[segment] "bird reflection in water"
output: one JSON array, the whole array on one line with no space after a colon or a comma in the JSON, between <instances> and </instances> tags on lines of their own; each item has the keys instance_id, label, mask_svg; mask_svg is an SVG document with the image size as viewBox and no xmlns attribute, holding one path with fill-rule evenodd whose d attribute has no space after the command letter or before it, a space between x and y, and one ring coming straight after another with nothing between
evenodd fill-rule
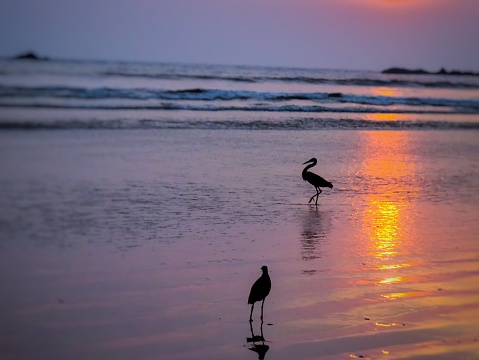
<instances>
[{"instance_id":1,"label":"bird reflection in water","mask_svg":"<svg viewBox=\"0 0 479 360\"><path fill-rule=\"evenodd\" d=\"M253 329L253 323L249 321L250 325L251 337L247 337L247 342L252 344L251 345L248 349L257 353L258 355L258 359L264 359L265 357L266 352L269 350L269 346L265 344L265 341L263 333L263 321L261 321L260 334L261 335L255 335Z\"/></svg>"},{"instance_id":2,"label":"bird reflection in water","mask_svg":"<svg viewBox=\"0 0 479 360\"><path fill-rule=\"evenodd\" d=\"M302 259L307 261L322 257L321 243L325 240L329 226L329 219L325 211L321 211L316 207L310 207L308 211L302 214L303 218L302 219L301 246Z\"/></svg>"}]
</instances>

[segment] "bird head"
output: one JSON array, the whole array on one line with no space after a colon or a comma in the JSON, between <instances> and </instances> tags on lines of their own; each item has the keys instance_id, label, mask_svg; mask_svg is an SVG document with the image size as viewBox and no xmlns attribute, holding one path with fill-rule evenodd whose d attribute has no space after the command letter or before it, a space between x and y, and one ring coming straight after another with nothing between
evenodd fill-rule
<instances>
[{"instance_id":1,"label":"bird head","mask_svg":"<svg viewBox=\"0 0 479 360\"><path fill-rule=\"evenodd\" d=\"M317 159L315 158L311 158L311 159L303 163L303 165L311 162L316 163L317 163Z\"/></svg>"},{"instance_id":2,"label":"bird head","mask_svg":"<svg viewBox=\"0 0 479 360\"><path fill-rule=\"evenodd\" d=\"M261 269L262 271L267 273L268 271L268 267L266 266L262 266Z\"/></svg>"}]
</instances>

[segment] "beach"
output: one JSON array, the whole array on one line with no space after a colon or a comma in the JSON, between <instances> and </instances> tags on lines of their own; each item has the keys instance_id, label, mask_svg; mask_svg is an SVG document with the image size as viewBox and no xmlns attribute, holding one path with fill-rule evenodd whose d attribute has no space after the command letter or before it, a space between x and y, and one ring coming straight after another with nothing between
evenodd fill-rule
<instances>
[{"instance_id":1,"label":"beach","mask_svg":"<svg viewBox=\"0 0 479 360\"><path fill-rule=\"evenodd\" d=\"M21 0L0 3L0 360L479 360L479 0L335 0L277 1Z\"/></svg>"},{"instance_id":2,"label":"beach","mask_svg":"<svg viewBox=\"0 0 479 360\"><path fill-rule=\"evenodd\" d=\"M479 141L475 130L306 130L138 129L126 130L56 129L52 130L10 130L0 132L2 242L0 246L0 281L3 285L0 354L3 359L256 359L262 351L265 359L478 359L479 350L479 223ZM269 269L273 287L264 304L264 323L259 319L260 307L257 302L250 328L247 300L250 288L265 264ZM302 163L316 156L319 164L311 169L333 183L333 189L323 189L317 205L307 204L315 189L301 179ZM262 333L264 340L248 341Z\"/></svg>"}]
</instances>

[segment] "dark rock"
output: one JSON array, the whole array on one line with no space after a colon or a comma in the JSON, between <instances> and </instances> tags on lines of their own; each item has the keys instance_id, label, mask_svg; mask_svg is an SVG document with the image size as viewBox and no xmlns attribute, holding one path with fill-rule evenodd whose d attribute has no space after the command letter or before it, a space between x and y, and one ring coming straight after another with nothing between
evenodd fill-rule
<instances>
[{"instance_id":1,"label":"dark rock","mask_svg":"<svg viewBox=\"0 0 479 360\"><path fill-rule=\"evenodd\" d=\"M48 58L46 57L41 57L36 54L33 52L26 52L15 56L15 57L12 58L15 60L48 60Z\"/></svg>"},{"instance_id":2,"label":"dark rock","mask_svg":"<svg viewBox=\"0 0 479 360\"><path fill-rule=\"evenodd\" d=\"M390 74L428 74L430 73L422 69L410 69L395 67L381 71L383 72L381 73Z\"/></svg>"},{"instance_id":3,"label":"dark rock","mask_svg":"<svg viewBox=\"0 0 479 360\"><path fill-rule=\"evenodd\" d=\"M436 72L429 72L425 70L421 69L409 69L397 67L393 67L382 71L382 73L387 74L398 74L433 75L452 75L459 76L463 75L474 76L479 76L479 73L475 73L470 71L459 71L455 70L449 71L443 68Z\"/></svg>"}]
</instances>

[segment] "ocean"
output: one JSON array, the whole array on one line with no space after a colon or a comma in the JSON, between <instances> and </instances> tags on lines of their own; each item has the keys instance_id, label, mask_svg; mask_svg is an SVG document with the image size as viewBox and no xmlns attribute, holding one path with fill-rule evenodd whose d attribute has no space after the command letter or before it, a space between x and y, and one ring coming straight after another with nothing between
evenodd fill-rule
<instances>
[{"instance_id":1,"label":"ocean","mask_svg":"<svg viewBox=\"0 0 479 360\"><path fill-rule=\"evenodd\" d=\"M246 129L316 130L326 129L477 129L479 108L479 76L429 75L398 75L369 71L358 71L235 66L71 61L17 61L1 60L0 65L0 107L3 113L0 124L1 129L22 128L34 129L75 128L99 129L135 128Z\"/></svg>"},{"instance_id":2,"label":"ocean","mask_svg":"<svg viewBox=\"0 0 479 360\"><path fill-rule=\"evenodd\" d=\"M201 65L63 61L31 62L1 60L0 71L0 279L3 294L0 298L0 359L254 359L262 356L272 359L477 359L479 344L479 82L478 76L388 75L375 72ZM258 302L250 325L247 297L264 264L269 268L273 288L264 303L264 322L260 320ZM314 157L319 161L311 170L334 184L319 195L318 205L307 203L316 190L300 178L304 162Z\"/></svg>"}]
</instances>

